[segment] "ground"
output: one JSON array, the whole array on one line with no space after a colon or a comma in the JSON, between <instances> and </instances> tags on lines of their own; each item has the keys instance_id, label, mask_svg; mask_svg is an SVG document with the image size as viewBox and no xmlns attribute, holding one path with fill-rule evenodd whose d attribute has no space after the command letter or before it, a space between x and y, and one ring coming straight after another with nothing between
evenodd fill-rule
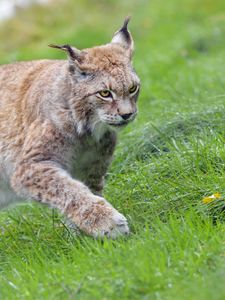
<instances>
[{"instance_id":1,"label":"ground","mask_svg":"<svg viewBox=\"0 0 225 300\"><path fill-rule=\"evenodd\" d=\"M127 239L97 241L82 234L78 236L72 234L67 228L61 215L56 211L34 203L20 205L0 212L0 299L143 299L214 300L225 299L225 215L225 75L224 69L225 53L225 5L223 0L172 0L90 1L62 1L56 1L46 8L35 7L19 12L16 18L0 26L0 63L42 58L64 58L63 54L47 47L49 43L70 43L80 48L108 42L126 15L132 14L130 26L136 45L134 65L142 81L138 118L121 133L113 164L110 168L104 193L105 197L128 218L131 228L131 235ZM203 198L216 194L216 198Z\"/></svg>"}]
</instances>

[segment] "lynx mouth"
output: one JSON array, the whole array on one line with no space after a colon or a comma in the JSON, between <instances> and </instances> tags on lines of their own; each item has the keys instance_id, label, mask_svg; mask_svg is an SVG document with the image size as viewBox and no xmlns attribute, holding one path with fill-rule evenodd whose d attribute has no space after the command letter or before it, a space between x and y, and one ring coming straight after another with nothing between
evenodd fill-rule
<instances>
[{"instance_id":1,"label":"lynx mouth","mask_svg":"<svg viewBox=\"0 0 225 300\"><path fill-rule=\"evenodd\" d=\"M119 123L108 123L110 126L115 127L122 127L126 126L129 122L121 122Z\"/></svg>"}]
</instances>

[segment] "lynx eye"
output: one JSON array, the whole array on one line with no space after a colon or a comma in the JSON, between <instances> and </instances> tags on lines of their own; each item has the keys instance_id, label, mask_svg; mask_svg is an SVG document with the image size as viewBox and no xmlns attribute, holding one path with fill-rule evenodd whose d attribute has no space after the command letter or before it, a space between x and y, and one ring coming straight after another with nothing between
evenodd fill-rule
<instances>
[{"instance_id":1,"label":"lynx eye","mask_svg":"<svg viewBox=\"0 0 225 300\"><path fill-rule=\"evenodd\" d=\"M103 98L112 98L112 93L108 90L103 90L97 93Z\"/></svg>"},{"instance_id":2,"label":"lynx eye","mask_svg":"<svg viewBox=\"0 0 225 300\"><path fill-rule=\"evenodd\" d=\"M138 86L137 85L133 85L129 90L129 93L132 94L136 92L138 88Z\"/></svg>"}]
</instances>

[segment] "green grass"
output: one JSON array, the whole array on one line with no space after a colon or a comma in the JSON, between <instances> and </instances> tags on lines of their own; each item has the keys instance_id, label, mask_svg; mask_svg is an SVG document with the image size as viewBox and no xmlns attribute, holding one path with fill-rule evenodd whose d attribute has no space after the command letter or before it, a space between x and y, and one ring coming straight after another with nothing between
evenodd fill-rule
<instances>
[{"instance_id":1,"label":"green grass","mask_svg":"<svg viewBox=\"0 0 225 300\"><path fill-rule=\"evenodd\" d=\"M225 74L224 70L225 52L225 5L223 0L206 1L178 0L165 1L161 0L103 1L73 1L59 1L46 8L35 7L19 12L17 17L0 26L0 63L41 58L63 58L63 54L46 47L50 43L70 43L81 48L108 42L126 15L132 14L131 28L136 44L135 67L142 80L142 90L139 103L139 117L121 133L114 161L109 172L105 189L105 197L128 218L132 232L128 239L97 241L83 235L73 235L64 224L63 217L55 211L36 204L23 204L0 212L0 299L98 299L217 300L225 298L225 140ZM219 191L223 196L209 204L202 204L202 198Z\"/></svg>"}]
</instances>

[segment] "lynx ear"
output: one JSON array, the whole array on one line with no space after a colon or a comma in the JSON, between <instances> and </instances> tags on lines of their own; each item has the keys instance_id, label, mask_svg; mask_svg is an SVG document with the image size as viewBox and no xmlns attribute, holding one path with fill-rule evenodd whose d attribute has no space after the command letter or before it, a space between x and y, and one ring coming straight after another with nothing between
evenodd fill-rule
<instances>
[{"instance_id":1,"label":"lynx ear","mask_svg":"<svg viewBox=\"0 0 225 300\"><path fill-rule=\"evenodd\" d=\"M133 44L133 40L131 35L127 27L130 20L130 17L126 17L124 21L124 23L122 27L115 33L112 39L111 43L119 44L126 49L130 51L130 53L132 53L134 45Z\"/></svg>"},{"instance_id":2,"label":"lynx ear","mask_svg":"<svg viewBox=\"0 0 225 300\"><path fill-rule=\"evenodd\" d=\"M62 50L67 52L69 59L74 62L78 62L80 65L83 62L84 56L85 53L82 51L70 46L71 45L66 45L60 46L52 44L50 44L47 46L54 48Z\"/></svg>"}]
</instances>

